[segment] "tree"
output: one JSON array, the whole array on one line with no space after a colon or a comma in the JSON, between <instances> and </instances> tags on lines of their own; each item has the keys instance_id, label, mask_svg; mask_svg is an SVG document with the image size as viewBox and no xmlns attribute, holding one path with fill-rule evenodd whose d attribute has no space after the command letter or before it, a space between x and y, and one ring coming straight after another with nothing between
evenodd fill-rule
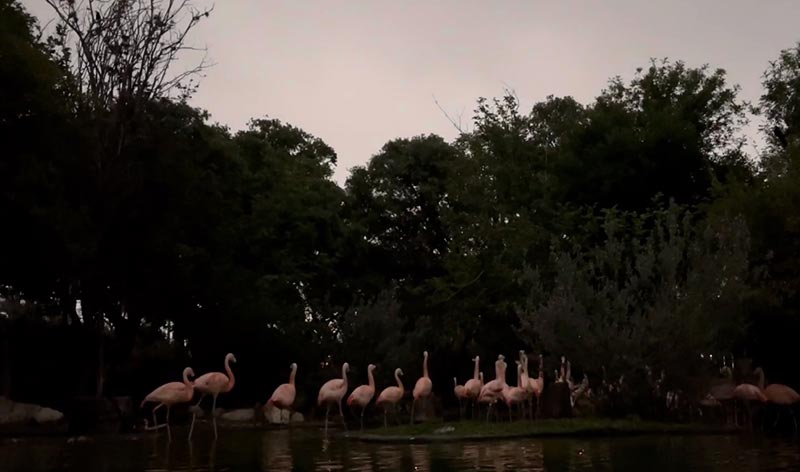
<instances>
[{"instance_id":1,"label":"tree","mask_svg":"<svg viewBox=\"0 0 800 472\"><path fill-rule=\"evenodd\" d=\"M714 179L726 180L731 172L742 172L746 165L742 151L743 138L739 131L745 122L745 105L737 99L738 86L728 86L724 70L710 71L708 67L688 68L681 62L653 62L646 71L639 69L636 76L627 84L619 77L613 79L587 113L585 124L568 144L564 159L558 161L558 174L564 176L562 197L574 203L637 210L645 209L655 195L661 194L680 203L694 204L708 198Z\"/></svg>"},{"instance_id":2,"label":"tree","mask_svg":"<svg viewBox=\"0 0 800 472\"><path fill-rule=\"evenodd\" d=\"M568 251L553 251L556 276L551 282L534 268L528 270L525 279L530 290L527 302L519 306L522 324L529 340L541 340L544 350L564 356L596 377L606 367L612 379L650 366L654 371L666 370L670 384L664 388L688 388L686 382L700 370L699 363L687 362L703 353L729 352L744 331L744 314L740 306L747 295L748 253L748 232L742 219L719 221L714 224L698 219L692 212L673 203L667 208L643 214L629 214L609 210L604 217L605 241L594 247L575 247Z\"/></svg>"},{"instance_id":3,"label":"tree","mask_svg":"<svg viewBox=\"0 0 800 472\"><path fill-rule=\"evenodd\" d=\"M800 42L795 47L782 50L777 60L771 61L768 69L764 72L762 84L764 92L760 98L758 110L765 120L762 126L762 131L769 145L762 157L762 166L768 175L775 176L785 173L792 162L788 160L787 151L797 147L797 135L800 128Z\"/></svg>"},{"instance_id":4,"label":"tree","mask_svg":"<svg viewBox=\"0 0 800 472\"><path fill-rule=\"evenodd\" d=\"M71 121L79 125L79 148L67 165L76 170L68 175L70 189L75 190L71 207L81 210L60 229L68 231L61 237L71 245L71 268L64 276L67 293L62 298L78 297L82 300L87 318L97 331L97 357L96 396L103 396L104 372L104 332L111 313L127 313L126 301L132 298L125 283L113 286L108 283L109 276L126 261L119 257L124 228L134 226L127 219L135 210L138 182L130 177L144 167L132 143L141 138L137 133L153 103L175 96L185 99L192 93L195 76L202 71L204 64L177 73L172 69L178 55L192 49L185 42L188 34L210 11L194 9L189 2L128 0L74 2L70 0L46 0L60 19L47 42L52 55L64 71L66 88L73 115Z\"/></svg>"},{"instance_id":5,"label":"tree","mask_svg":"<svg viewBox=\"0 0 800 472\"><path fill-rule=\"evenodd\" d=\"M429 135L390 141L369 162L367 167L356 167L347 182L348 210L352 223L363 233L362 237L373 253L372 270L384 273L388 280L403 280L402 285L412 293L428 278L442 274L442 261L448 249L448 233L441 215L449 204L448 185L453 166L458 157L456 150L437 135Z\"/></svg>"}]
</instances>

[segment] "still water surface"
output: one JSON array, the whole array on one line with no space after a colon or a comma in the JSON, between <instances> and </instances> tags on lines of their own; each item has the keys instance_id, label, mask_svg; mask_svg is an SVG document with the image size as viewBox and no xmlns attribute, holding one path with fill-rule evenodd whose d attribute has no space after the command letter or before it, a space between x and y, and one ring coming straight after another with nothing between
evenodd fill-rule
<instances>
[{"instance_id":1,"label":"still water surface","mask_svg":"<svg viewBox=\"0 0 800 472\"><path fill-rule=\"evenodd\" d=\"M648 472L669 471L800 471L800 441L795 439L756 438L744 436L649 436L614 438L528 439L507 441L421 445L377 445L350 441L333 436L327 441L317 431L297 429L293 431L224 431L216 443L211 437L198 437L190 444L183 439L167 442L165 435L111 436L89 438L77 441L63 438L0 439L0 470L5 472L66 470L71 471L266 471L450 471L462 470L499 471L504 470L523 471L644 470Z\"/></svg>"}]
</instances>

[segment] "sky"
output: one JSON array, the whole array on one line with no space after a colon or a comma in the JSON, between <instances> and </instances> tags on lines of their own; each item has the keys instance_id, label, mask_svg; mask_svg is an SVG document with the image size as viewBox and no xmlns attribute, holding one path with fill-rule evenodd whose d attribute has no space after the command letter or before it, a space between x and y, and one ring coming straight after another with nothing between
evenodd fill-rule
<instances>
[{"instance_id":1,"label":"sky","mask_svg":"<svg viewBox=\"0 0 800 472\"><path fill-rule=\"evenodd\" d=\"M525 111L548 95L570 95L583 103L590 103L613 76L632 77L637 67L648 65L650 58L681 59L691 66L709 65L727 70L730 81L742 87L740 98L756 102L761 92L761 74L782 49L794 46L800 39L800 0L668 0L531 0L523 1L501 0L341 0L337 1L217 0L212 15L198 26L188 42L208 49L208 59L213 62L191 103L210 112L213 120L236 130L244 128L250 118L268 116L297 126L329 143L339 154L335 180L342 185L353 166L365 164L388 140L435 132L451 141L458 133L439 107L468 129L477 98L502 96L504 89L514 89ZM44 23L53 16L45 0L21 0ZM194 0L196 6L212 5L210 1ZM756 123L747 130L755 137ZM187 64L198 57L186 57Z\"/></svg>"}]
</instances>

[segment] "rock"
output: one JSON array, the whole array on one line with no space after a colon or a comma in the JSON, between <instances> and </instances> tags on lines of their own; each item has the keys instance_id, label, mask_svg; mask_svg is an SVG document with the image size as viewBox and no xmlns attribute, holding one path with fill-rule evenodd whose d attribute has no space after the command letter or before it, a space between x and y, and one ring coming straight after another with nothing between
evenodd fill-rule
<instances>
[{"instance_id":1,"label":"rock","mask_svg":"<svg viewBox=\"0 0 800 472\"><path fill-rule=\"evenodd\" d=\"M291 412L288 410L280 409L269 404L264 410L264 415L268 423L273 424L288 424L290 419ZM302 414L301 416L301 422L302 420Z\"/></svg>"},{"instance_id":2,"label":"rock","mask_svg":"<svg viewBox=\"0 0 800 472\"><path fill-rule=\"evenodd\" d=\"M280 409L273 407L269 406L264 409L264 415L268 423L273 424L279 424L281 418Z\"/></svg>"},{"instance_id":3,"label":"rock","mask_svg":"<svg viewBox=\"0 0 800 472\"><path fill-rule=\"evenodd\" d=\"M242 422L253 421L255 417L255 412L252 408L250 409L237 409L226 412L221 415L221 419L228 421Z\"/></svg>"},{"instance_id":4,"label":"rock","mask_svg":"<svg viewBox=\"0 0 800 472\"><path fill-rule=\"evenodd\" d=\"M39 424L47 423L52 422L58 422L64 418L64 414L56 410L50 408L42 407L34 414L34 420Z\"/></svg>"},{"instance_id":5,"label":"rock","mask_svg":"<svg viewBox=\"0 0 800 472\"><path fill-rule=\"evenodd\" d=\"M0 397L0 424L24 424L34 422L38 424L54 422L60 421L64 418L64 414L56 410L33 404L21 403L14 402L3 397Z\"/></svg>"},{"instance_id":6,"label":"rock","mask_svg":"<svg viewBox=\"0 0 800 472\"><path fill-rule=\"evenodd\" d=\"M548 385L545 389L541 397L542 405L541 413L544 418L559 418L572 417L572 408L569 388L567 382L555 382Z\"/></svg>"},{"instance_id":7,"label":"rock","mask_svg":"<svg viewBox=\"0 0 800 472\"><path fill-rule=\"evenodd\" d=\"M292 423L296 423L305 421L304 420L304 416L302 413L297 412L293 413L292 413L290 418Z\"/></svg>"}]
</instances>

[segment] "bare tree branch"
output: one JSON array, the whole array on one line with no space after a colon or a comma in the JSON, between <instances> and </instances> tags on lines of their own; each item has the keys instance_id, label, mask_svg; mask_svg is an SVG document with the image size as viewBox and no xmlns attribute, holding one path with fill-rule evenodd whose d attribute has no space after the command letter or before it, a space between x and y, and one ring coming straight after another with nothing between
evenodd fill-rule
<instances>
[{"instance_id":1,"label":"bare tree branch","mask_svg":"<svg viewBox=\"0 0 800 472\"><path fill-rule=\"evenodd\" d=\"M444 109L440 104L434 95L432 95L433 100L436 105L446 118L452 125L460 134L464 134L465 132L461 124L461 119L460 115L457 123Z\"/></svg>"}]
</instances>

